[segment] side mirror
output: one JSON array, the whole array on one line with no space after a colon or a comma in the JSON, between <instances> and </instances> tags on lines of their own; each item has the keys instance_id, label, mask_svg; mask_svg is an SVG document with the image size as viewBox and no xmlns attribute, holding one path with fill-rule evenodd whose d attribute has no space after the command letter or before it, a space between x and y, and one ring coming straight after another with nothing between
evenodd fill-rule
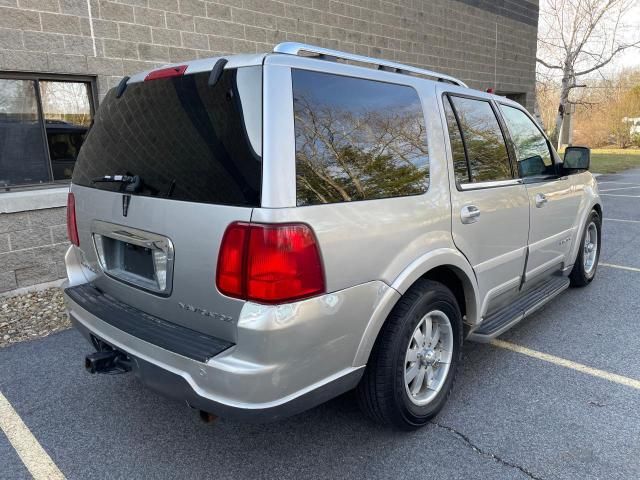
<instances>
[{"instance_id":1,"label":"side mirror","mask_svg":"<svg viewBox=\"0 0 640 480\"><path fill-rule=\"evenodd\" d=\"M577 173L574 171L579 171L588 170L590 166L590 149L586 147L567 147L564 154L563 170L570 174L571 173Z\"/></svg>"}]
</instances>

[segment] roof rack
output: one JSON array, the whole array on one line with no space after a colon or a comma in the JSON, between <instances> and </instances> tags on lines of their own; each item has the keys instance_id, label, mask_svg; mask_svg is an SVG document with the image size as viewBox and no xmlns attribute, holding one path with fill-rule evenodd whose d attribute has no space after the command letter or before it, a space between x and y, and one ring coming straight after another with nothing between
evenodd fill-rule
<instances>
[{"instance_id":1,"label":"roof rack","mask_svg":"<svg viewBox=\"0 0 640 480\"><path fill-rule=\"evenodd\" d=\"M444 74L403 64L388 61L335 50L328 49L311 45L294 42L283 42L274 47L273 52L300 56L304 52L317 55L317 58L335 61L339 59L367 64L374 65L380 70L404 74L411 74L431 77L440 81L449 82L466 88L468 86L464 82L454 77Z\"/></svg>"}]
</instances>

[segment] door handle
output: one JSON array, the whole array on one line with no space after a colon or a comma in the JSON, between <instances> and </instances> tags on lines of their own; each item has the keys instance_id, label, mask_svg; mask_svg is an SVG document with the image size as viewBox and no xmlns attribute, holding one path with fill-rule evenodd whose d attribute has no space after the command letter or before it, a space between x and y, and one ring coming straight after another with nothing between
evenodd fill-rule
<instances>
[{"instance_id":1,"label":"door handle","mask_svg":"<svg viewBox=\"0 0 640 480\"><path fill-rule=\"evenodd\" d=\"M479 216L481 212L479 208L473 205L467 205L462 208L460 213L462 224L469 224L477 222Z\"/></svg>"},{"instance_id":2,"label":"door handle","mask_svg":"<svg viewBox=\"0 0 640 480\"><path fill-rule=\"evenodd\" d=\"M541 193L537 193L535 199L536 207L539 208L543 207L547 202L548 201L547 197L543 194Z\"/></svg>"}]
</instances>

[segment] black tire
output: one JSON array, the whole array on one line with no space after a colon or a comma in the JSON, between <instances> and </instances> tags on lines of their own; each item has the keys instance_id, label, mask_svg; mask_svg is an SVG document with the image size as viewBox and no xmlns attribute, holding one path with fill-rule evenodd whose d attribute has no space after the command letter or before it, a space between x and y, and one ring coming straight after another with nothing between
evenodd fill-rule
<instances>
[{"instance_id":1,"label":"black tire","mask_svg":"<svg viewBox=\"0 0 640 480\"><path fill-rule=\"evenodd\" d=\"M598 264L601 247L601 229L602 223L599 215L594 209L588 217L585 225L582 237L581 236L579 251L574 265L569 277L570 279L570 285L573 287L583 287L589 284L595 276ZM595 226L597 231L597 243L595 263L591 271L586 271L585 266L585 252L583 247L587 233L588 227L592 222Z\"/></svg>"},{"instance_id":2,"label":"black tire","mask_svg":"<svg viewBox=\"0 0 640 480\"><path fill-rule=\"evenodd\" d=\"M413 430L423 426L441 410L450 395L460 362L463 333L462 317L455 296L447 287L435 281L420 279L402 297L389 315L378 336L362 379L357 389L358 403L365 414L376 422L405 430ZM435 397L425 405L419 406L412 402L405 386L404 373L407 347L418 324L425 315L435 310L439 310L447 316L452 327L453 351L450 367L441 389Z\"/></svg>"}]
</instances>

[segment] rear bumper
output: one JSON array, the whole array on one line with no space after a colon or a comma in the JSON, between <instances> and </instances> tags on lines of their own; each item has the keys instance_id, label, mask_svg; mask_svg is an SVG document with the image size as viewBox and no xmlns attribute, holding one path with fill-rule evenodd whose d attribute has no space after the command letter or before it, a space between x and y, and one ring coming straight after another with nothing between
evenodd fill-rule
<instances>
[{"instance_id":1,"label":"rear bumper","mask_svg":"<svg viewBox=\"0 0 640 480\"><path fill-rule=\"evenodd\" d=\"M146 387L150 388L167 397L186 402L189 407L213 413L222 417L249 422L266 422L281 419L299 413L322 403L355 387L359 381L363 370L357 369L296 397L281 403L244 405L230 404L198 393L182 374L174 372L155 363L144 359L114 344L111 345L126 354L132 361L132 371ZM72 315L71 319L74 325L90 342L91 335L98 336Z\"/></svg>"},{"instance_id":2,"label":"rear bumper","mask_svg":"<svg viewBox=\"0 0 640 480\"><path fill-rule=\"evenodd\" d=\"M92 335L132 358L133 370L143 383L169 397L185 401L192 407L229 418L259 422L279 419L308 409L355 387L362 376L364 365L352 365L370 317L389 288L381 282L371 282L338 292L291 304L279 306L266 306L246 303L237 322L238 330L236 345L231 344L210 358L191 359L188 352L177 353L166 344L160 345L149 338L143 339L101 318L105 313L96 310L93 305L65 293L71 321L90 342Z\"/></svg>"}]
</instances>

